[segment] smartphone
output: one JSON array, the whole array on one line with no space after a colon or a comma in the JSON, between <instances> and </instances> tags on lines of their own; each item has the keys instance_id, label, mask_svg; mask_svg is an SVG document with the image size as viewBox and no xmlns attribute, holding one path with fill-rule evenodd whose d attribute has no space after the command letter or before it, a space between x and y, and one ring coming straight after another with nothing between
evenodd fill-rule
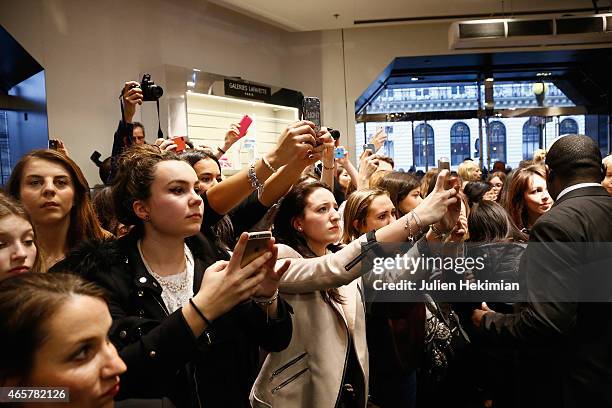
<instances>
[{"instance_id":1,"label":"smartphone","mask_svg":"<svg viewBox=\"0 0 612 408\"><path fill-rule=\"evenodd\" d=\"M56 150L59 148L59 141L55 139L49 139L48 143L49 149Z\"/></svg>"},{"instance_id":2,"label":"smartphone","mask_svg":"<svg viewBox=\"0 0 612 408\"><path fill-rule=\"evenodd\" d=\"M315 124L315 132L319 132L321 127L320 106L320 99L316 97L304 97L302 108L302 119L310 121Z\"/></svg>"},{"instance_id":3,"label":"smartphone","mask_svg":"<svg viewBox=\"0 0 612 408\"><path fill-rule=\"evenodd\" d=\"M259 232L252 232L248 233L248 239L245 250L242 257L240 265L244 267L267 251L268 251L270 246L270 242L272 238L272 233L269 231L261 231Z\"/></svg>"},{"instance_id":4,"label":"smartphone","mask_svg":"<svg viewBox=\"0 0 612 408\"><path fill-rule=\"evenodd\" d=\"M438 161L438 169L441 170L446 169L450 171L450 164L449 159L445 157L441 157Z\"/></svg>"},{"instance_id":5,"label":"smartphone","mask_svg":"<svg viewBox=\"0 0 612 408\"><path fill-rule=\"evenodd\" d=\"M376 151L376 149L374 144L370 143L371 144L364 144L363 149L366 150L370 150L372 153L373 155Z\"/></svg>"},{"instance_id":6,"label":"smartphone","mask_svg":"<svg viewBox=\"0 0 612 408\"><path fill-rule=\"evenodd\" d=\"M343 159L345 156L345 151L344 147L336 147L334 151L334 157L337 159Z\"/></svg>"},{"instance_id":7,"label":"smartphone","mask_svg":"<svg viewBox=\"0 0 612 408\"><path fill-rule=\"evenodd\" d=\"M253 121L253 119L247 115L244 115L242 119L240 120L239 125L239 138L245 136L249 128Z\"/></svg>"},{"instance_id":8,"label":"smartphone","mask_svg":"<svg viewBox=\"0 0 612 408\"><path fill-rule=\"evenodd\" d=\"M185 138L182 136L176 136L178 137L173 137L172 140L177 146L175 152L179 153L184 151L186 148Z\"/></svg>"}]
</instances>

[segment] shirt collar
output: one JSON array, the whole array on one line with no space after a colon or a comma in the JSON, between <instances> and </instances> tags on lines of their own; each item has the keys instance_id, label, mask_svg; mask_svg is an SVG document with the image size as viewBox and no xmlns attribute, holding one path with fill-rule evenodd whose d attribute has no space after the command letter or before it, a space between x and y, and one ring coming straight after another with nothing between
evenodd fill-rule
<instances>
[{"instance_id":1,"label":"shirt collar","mask_svg":"<svg viewBox=\"0 0 612 408\"><path fill-rule=\"evenodd\" d=\"M581 188L597 186L601 186L601 184L597 183L577 183L579 184L572 185L566 188L560 192L555 201L557 201L564 195L574 190Z\"/></svg>"}]
</instances>

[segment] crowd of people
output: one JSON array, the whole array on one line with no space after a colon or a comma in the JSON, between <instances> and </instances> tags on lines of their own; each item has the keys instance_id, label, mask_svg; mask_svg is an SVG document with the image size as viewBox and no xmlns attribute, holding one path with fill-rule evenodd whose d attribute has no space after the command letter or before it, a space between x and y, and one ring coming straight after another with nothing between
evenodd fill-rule
<instances>
[{"instance_id":1,"label":"crowd of people","mask_svg":"<svg viewBox=\"0 0 612 408\"><path fill-rule=\"evenodd\" d=\"M100 164L101 187L92 192L81 170L65 151L32 150L16 164L0 198L0 387L67 387L73 407L169 407L553 407L612 406L612 289L604 299L588 302L581 282L607 287L609 270L592 271L593 265L574 251L559 251L553 243L612 243L612 155L602 160L598 145L588 136L568 134L512 171L502 163L485 176L478 162L467 158L455 172L436 168L424 173L395 171L393 160L367 148L353 165L347 154L336 156L337 142L326 128L304 120L290 124L281 133L274 148L232 176L223 177L219 160L240 138L240 124L230 125L223 146L189 146L183 152L172 138L146 142L144 126L132 120L143 98L137 82L126 82L123 92L123 115L114 137L112 156ZM392 256L385 244L405 244L404 256L414 259L433 256L485 256L486 277L473 270L451 276L425 265L416 271L395 267L375 277L389 283L410 280L506 281L524 284L526 297L506 302L445 302L428 295L407 302L373 301L368 295L374 278L363 257L370 251ZM243 263L251 231L271 231L273 236L255 259ZM381 130L370 141L379 150L386 136ZM543 294L551 287L557 296Z\"/></svg>"}]
</instances>

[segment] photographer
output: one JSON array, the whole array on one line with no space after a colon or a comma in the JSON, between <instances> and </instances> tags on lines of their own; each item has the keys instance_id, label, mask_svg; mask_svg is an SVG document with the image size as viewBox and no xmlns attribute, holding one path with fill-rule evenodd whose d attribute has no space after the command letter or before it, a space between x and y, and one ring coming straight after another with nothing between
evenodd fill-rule
<instances>
[{"instance_id":1,"label":"photographer","mask_svg":"<svg viewBox=\"0 0 612 408\"><path fill-rule=\"evenodd\" d=\"M108 185L112 183L117 167L116 160L125 149L133 145L142 145L146 144L144 126L138 122L133 122L133 118L136 112L136 106L143 104L143 93L139 83L135 81L129 81L125 83L121 93L122 116L117 129L114 135L111 156L111 170L109 176L103 182Z\"/></svg>"}]
</instances>

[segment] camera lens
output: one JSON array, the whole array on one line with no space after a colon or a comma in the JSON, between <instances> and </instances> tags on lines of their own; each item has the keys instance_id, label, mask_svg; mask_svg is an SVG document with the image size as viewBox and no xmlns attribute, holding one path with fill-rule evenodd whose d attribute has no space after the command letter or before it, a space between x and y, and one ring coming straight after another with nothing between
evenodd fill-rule
<instances>
[{"instance_id":1,"label":"camera lens","mask_svg":"<svg viewBox=\"0 0 612 408\"><path fill-rule=\"evenodd\" d=\"M152 85L151 87L150 85L150 93L155 99L159 99L163 94L163 88L160 86L156 85Z\"/></svg>"}]
</instances>

